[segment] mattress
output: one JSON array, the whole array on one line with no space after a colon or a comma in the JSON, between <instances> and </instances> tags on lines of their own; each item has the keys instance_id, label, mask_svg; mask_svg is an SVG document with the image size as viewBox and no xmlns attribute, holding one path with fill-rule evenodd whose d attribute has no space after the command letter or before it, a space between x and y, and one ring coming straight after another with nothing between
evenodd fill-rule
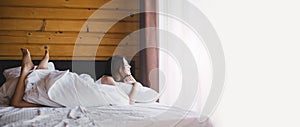
<instances>
[{"instance_id":1,"label":"mattress","mask_svg":"<svg viewBox=\"0 0 300 127\"><path fill-rule=\"evenodd\" d=\"M23 126L66 126L86 126L109 127L152 127L167 127L171 126L182 127L213 127L208 117L202 116L198 113L164 105L157 103L138 103L133 105L115 106L87 107L78 106L74 107L58 108L45 107L33 108L24 108L4 107L0 107L0 126Z\"/></svg>"}]
</instances>

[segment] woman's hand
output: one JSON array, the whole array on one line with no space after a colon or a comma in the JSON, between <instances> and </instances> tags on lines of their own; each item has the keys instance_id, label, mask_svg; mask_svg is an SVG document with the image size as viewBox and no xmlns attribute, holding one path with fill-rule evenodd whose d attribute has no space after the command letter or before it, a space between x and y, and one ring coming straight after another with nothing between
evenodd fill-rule
<instances>
[{"instance_id":1,"label":"woman's hand","mask_svg":"<svg viewBox=\"0 0 300 127\"><path fill-rule=\"evenodd\" d=\"M133 76L132 75L128 75L126 76L125 76L123 80L124 82L125 83L132 84L137 82Z\"/></svg>"},{"instance_id":2,"label":"woman's hand","mask_svg":"<svg viewBox=\"0 0 300 127\"><path fill-rule=\"evenodd\" d=\"M129 104L131 105L135 104L135 100L131 98L129 100Z\"/></svg>"}]
</instances>

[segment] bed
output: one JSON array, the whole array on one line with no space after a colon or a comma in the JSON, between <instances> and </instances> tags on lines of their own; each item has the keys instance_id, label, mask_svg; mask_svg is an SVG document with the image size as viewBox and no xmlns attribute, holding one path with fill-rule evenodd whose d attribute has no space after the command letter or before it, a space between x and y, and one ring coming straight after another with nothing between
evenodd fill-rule
<instances>
[{"instance_id":1,"label":"bed","mask_svg":"<svg viewBox=\"0 0 300 127\"><path fill-rule=\"evenodd\" d=\"M72 60L74 61L68 60L53 60L50 62L53 62L55 64L55 68L58 70L69 70L73 72L75 72L79 74L85 73L91 75L92 78L97 79L101 77L104 73L105 72L106 62L108 61L102 60L93 61L89 60ZM21 61L19 60L0 60L0 72L2 73L5 69L13 67L20 66L21 65ZM0 76L0 86L5 82L5 78L1 73ZM135 74L134 69L135 71L134 61L133 61L129 63L132 67L131 72L132 70L132 74ZM36 66L37 65L39 61L35 60L33 60L33 62ZM93 72L97 72L98 73L93 73Z\"/></svg>"},{"instance_id":2,"label":"bed","mask_svg":"<svg viewBox=\"0 0 300 127\"><path fill-rule=\"evenodd\" d=\"M71 107L64 107L56 108L50 107L28 108L16 108L9 106L2 105L0 108L0 126L98 126L111 127L122 126L120 127L129 126L127 127L136 126L145 126L162 127L173 126L200 127L213 127L208 117L202 116L196 112L185 110L175 107L168 106L155 102L150 102L148 103L136 103L133 105L111 105L92 107L77 106ZM55 64L55 68L61 70L72 69L72 65L76 65L84 67L83 65L93 65L93 61L79 61L75 62L69 61L51 61ZM76 73L86 73L91 75L95 79L99 78L104 72L103 69L106 65L106 61L95 61L95 67L97 74L92 74L89 72L94 72L85 68L81 70L75 70ZM0 61L1 65L1 73L4 69L17 66L20 64L20 61ZM5 81L2 76L0 81Z\"/></svg>"}]
</instances>

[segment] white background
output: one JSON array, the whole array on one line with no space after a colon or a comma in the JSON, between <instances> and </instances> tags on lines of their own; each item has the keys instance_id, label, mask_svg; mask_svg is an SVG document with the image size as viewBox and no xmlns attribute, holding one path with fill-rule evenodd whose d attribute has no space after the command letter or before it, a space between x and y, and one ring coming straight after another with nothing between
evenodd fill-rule
<instances>
[{"instance_id":1,"label":"white background","mask_svg":"<svg viewBox=\"0 0 300 127\"><path fill-rule=\"evenodd\" d=\"M300 33L300 0L189 0L199 7L202 12L206 15L219 35L224 50L226 61L226 81L225 88L223 92L222 98L216 110L211 118L216 127L300 127Z\"/></svg>"}]
</instances>

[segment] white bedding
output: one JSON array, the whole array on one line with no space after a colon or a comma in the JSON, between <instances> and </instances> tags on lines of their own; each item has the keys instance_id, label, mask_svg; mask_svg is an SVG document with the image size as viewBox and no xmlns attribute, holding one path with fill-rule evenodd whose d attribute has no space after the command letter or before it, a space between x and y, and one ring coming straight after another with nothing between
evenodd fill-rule
<instances>
[{"instance_id":1,"label":"white bedding","mask_svg":"<svg viewBox=\"0 0 300 127\"><path fill-rule=\"evenodd\" d=\"M8 106L9 104L9 102L11 98L12 97L15 90L16 85L18 81L20 75L21 67L19 66L20 67L16 67L5 69L3 73L3 74L6 79L6 81L0 88L0 107L1 105ZM53 63L51 62L49 62L48 65L48 70L55 71L55 67ZM38 66L33 67L35 68Z\"/></svg>"},{"instance_id":2,"label":"white bedding","mask_svg":"<svg viewBox=\"0 0 300 127\"><path fill-rule=\"evenodd\" d=\"M89 75L83 74L79 75L68 71L60 71L36 70L30 74L26 80L29 83L26 83L26 88L25 93L24 100L34 103L36 103L54 107L64 106L68 107L81 106L102 106L116 103L117 102L111 99L107 93L107 91L103 89L99 89L98 85L94 83L94 81ZM125 100L123 101L118 101L117 105L118 104L123 104ZM115 93L115 97L116 95L119 99L119 93ZM59 105L54 105L52 102L59 104ZM126 104L129 104L128 98Z\"/></svg>"},{"instance_id":3,"label":"white bedding","mask_svg":"<svg viewBox=\"0 0 300 127\"><path fill-rule=\"evenodd\" d=\"M19 73L19 69L15 67L14 71L6 71L8 76L12 76L8 82L0 88L0 126L10 127L11 126L59 126L76 126L119 127L143 126L158 127L178 126L193 127L211 127L212 125L207 117L202 117L197 113L184 110L178 108L170 107L156 103L137 103L133 105L128 105L128 94L132 86L120 83L116 86L112 86L94 83L90 76L86 75L79 75L66 71L54 71L54 67L50 70L36 70L32 73L31 73L26 81L26 87L24 99L31 102L52 106L52 108L48 107L30 108L22 108L6 107L14 89L17 81L17 77ZM144 87L140 86L138 92L137 100L141 102L152 101L157 93L154 91Z\"/></svg>"},{"instance_id":4,"label":"white bedding","mask_svg":"<svg viewBox=\"0 0 300 127\"><path fill-rule=\"evenodd\" d=\"M167 127L171 126L184 127L212 127L212 125L207 117L200 117L199 113L192 112L188 112L184 110L177 108L173 108L156 103L142 103L142 104L115 106L87 107L78 106L74 107L62 108L48 108L44 107L40 108L22 108L4 107L0 107L0 126L59 126L93 126L102 127L100 126L109 127L141 127L145 126L150 127Z\"/></svg>"},{"instance_id":5,"label":"white bedding","mask_svg":"<svg viewBox=\"0 0 300 127\"><path fill-rule=\"evenodd\" d=\"M57 107L66 106L64 107L85 106L94 106L117 105L129 105L129 98L128 96L131 90L132 85L120 82L115 86L100 84L95 83L93 79L89 75L83 74L79 75L68 71L62 71L40 70L35 70L27 77L26 82L26 87L25 94L23 99L29 102L46 105L46 106ZM157 100L158 93L150 88L144 87L140 84L138 86L135 98L137 102L153 102Z\"/></svg>"},{"instance_id":6,"label":"white bedding","mask_svg":"<svg viewBox=\"0 0 300 127\"><path fill-rule=\"evenodd\" d=\"M116 105L128 105L129 103L128 95L123 91L114 86L102 85L96 84L92 78L88 75L84 74L79 75L68 71L42 70L35 70L29 74L25 82L25 93L23 99L29 102L37 104L41 104L47 106L56 107L60 107L67 106L65 107L84 106L93 106ZM0 106L8 106L9 101L13 94L18 79L15 77L7 81L0 89Z\"/></svg>"},{"instance_id":7,"label":"white bedding","mask_svg":"<svg viewBox=\"0 0 300 127\"><path fill-rule=\"evenodd\" d=\"M123 83L119 83L115 86L100 84L95 83L93 79L89 75L83 74L79 75L68 71L46 70L35 70L30 73L25 81L25 93L23 99L29 102L37 104L41 104L46 106L57 107L62 107L87 106L85 107L93 106L116 105L129 105L129 100L128 95L131 90L132 85ZM12 97L18 78L16 76L9 79L0 89L0 105L8 105L9 99ZM144 87L140 84L139 85L136 95L137 102L152 102L156 101L158 93L150 88Z\"/></svg>"}]
</instances>

